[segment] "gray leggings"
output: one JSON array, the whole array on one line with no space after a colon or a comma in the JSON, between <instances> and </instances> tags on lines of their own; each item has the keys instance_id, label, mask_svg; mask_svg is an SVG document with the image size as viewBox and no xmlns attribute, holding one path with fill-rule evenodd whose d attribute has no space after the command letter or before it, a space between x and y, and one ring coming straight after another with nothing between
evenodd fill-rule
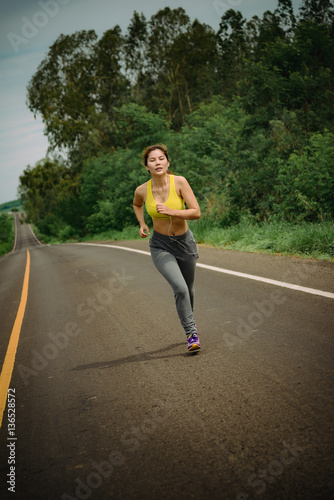
<instances>
[{"instance_id":1,"label":"gray leggings","mask_svg":"<svg viewBox=\"0 0 334 500\"><path fill-rule=\"evenodd\" d=\"M177 311L182 325L187 336L197 332L193 314L194 302L194 285L196 262L198 255L197 247L192 233L189 228L183 235L170 237L153 231L149 244L152 258L155 265L160 272L173 288Z\"/></svg>"}]
</instances>

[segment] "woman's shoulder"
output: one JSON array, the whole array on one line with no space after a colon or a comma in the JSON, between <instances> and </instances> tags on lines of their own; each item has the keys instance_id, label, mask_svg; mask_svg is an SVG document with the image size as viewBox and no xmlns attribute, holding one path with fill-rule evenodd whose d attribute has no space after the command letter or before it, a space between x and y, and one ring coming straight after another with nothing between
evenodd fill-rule
<instances>
[{"instance_id":1,"label":"woman's shoulder","mask_svg":"<svg viewBox=\"0 0 334 500\"><path fill-rule=\"evenodd\" d=\"M184 190L187 183L187 181L185 178L185 177L178 175L174 175L174 184L177 195L181 197L182 199L182 193Z\"/></svg>"},{"instance_id":2,"label":"woman's shoulder","mask_svg":"<svg viewBox=\"0 0 334 500\"><path fill-rule=\"evenodd\" d=\"M174 175L174 181L175 185L179 185L181 186L188 182L187 181L185 177L179 175L175 175L174 173L173 177Z\"/></svg>"},{"instance_id":3,"label":"woman's shoulder","mask_svg":"<svg viewBox=\"0 0 334 500\"><path fill-rule=\"evenodd\" d=\"M185 180L185 177L184 177L180 175L175 174L171 174L174 178L174 179L178 181L182 181Z\"/></svg>"},{"instance_id":4,"label":"woman's shoulder","mask_svg":"<svg viewBox=\"0 0 334 500\"><path fill-rule=\"evenodd\" d=\"M135 193L136 195L142 197L142 198L146 198L147 187L149 182L150 181L146 181L146 182L140 185L136 188Z\"/></svg>"},{"instance_id":5,"label":"woman's shoulder","mask_svg":"<svg viewBox=\"0 0 334 500\"><path fill-rule=\"evenodd\" d=\"M146 191L148 184L151 181L146 181L146 182L140 185L136 188L136 191L140 192L142 191Z\"/></svg>"}]
</instances>

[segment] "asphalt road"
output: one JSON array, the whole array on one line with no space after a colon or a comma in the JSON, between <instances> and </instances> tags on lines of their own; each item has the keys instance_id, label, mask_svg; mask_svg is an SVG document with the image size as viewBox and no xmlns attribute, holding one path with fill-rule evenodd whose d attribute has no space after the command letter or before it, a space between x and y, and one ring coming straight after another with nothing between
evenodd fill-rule
<instances>
[{"instance_id":1,"label":"asphalt road","mask_svg":"<svg viewBox=\"0 0 334 500\"><path fill-rule=\"evenodd\" d=\"M333 343L334 295L324 296L235 275L197 267L195 316L203 349L197 354L188 354L184 335L177 316L171 289L154 267L148 255L103 245L70 244L51 246L39 244L28 225L19 225L15 250L0 260L0 296L1 318L0 356L3 363L20 301L28 247L31 259L28 297L10 386L11 410L6 406L0 436L1 498L44 500L97 499L144 500L173 499L220 500L334 499L333 448ZM200 246L199 263L313 289L334 293L334 264L294 258L225 251ZM147 240L114 244L148 252ZM15 404L15 440L11 437L8 416L12 417Z\"/></svg>"}]
</instances>

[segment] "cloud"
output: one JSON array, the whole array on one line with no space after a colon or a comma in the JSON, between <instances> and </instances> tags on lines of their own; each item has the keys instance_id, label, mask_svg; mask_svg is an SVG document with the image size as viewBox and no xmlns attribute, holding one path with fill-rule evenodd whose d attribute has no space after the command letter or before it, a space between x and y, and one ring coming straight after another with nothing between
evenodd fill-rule
<instances>
[{"instance_id":1,"label":"cloud","mask_svg":"<svg viewBox=\"0 0 334 500\"><path fill-rule=\"evenodd\" d=\"M32 165L45 156L48 146L47 140L43 133L44 126L40 118L35 120L33 115L26 106L26 88L33 72L44 56L44 50L28 54L21 54L7 58L1 59L0 86L0 101L1 111L0 134L0 203L12 200L16 198L19 177L28 164Z\"/></svg>"}]
</instances>

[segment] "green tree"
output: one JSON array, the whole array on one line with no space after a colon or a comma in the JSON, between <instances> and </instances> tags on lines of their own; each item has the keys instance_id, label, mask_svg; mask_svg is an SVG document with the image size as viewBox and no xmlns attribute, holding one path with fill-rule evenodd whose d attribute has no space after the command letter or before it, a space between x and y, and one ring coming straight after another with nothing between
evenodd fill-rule
<instances>
[{"instance_id":1,"label":"green tree","mask_svg":"<svg viewBox=\"0 0 334 500\"><path fill-rule=\"evenodd\" d=\"M95 68L94 77L95 106L97 111L103 113L112 121L114 118L114 108L122 104L126 99L128 95L129 82L122 73L122 68L123 60L121 56L124 44L124 40L119 25L106 31L103 35L101 39L96 42L92 59Z\"/></svg>"},{"instance_id":2,"label":"green tree","mask_svg":"<svg viewBox=\"0 0 334 500\"><path fill-rule=\"evenodd\" d=\"M160 10L156 14L152 16L149 23L150 27L147 58L150 72L153 79L158 79L161 75L161 70L168 69L170 61L170 50L176 38L182 33L185 33L190 24L190 19L183 8L173 9L167 8Z\"/></svg>"},{"instance_id":3,"label":"green tree","mask_svg":"<svg viewBox=\"0 0 334 500\"><path fill-rule=\"evenodd\" d=\"M218 42L220 50L220 59L219 70L222 81L221 91L224 96L230 99L234 96L239 94L238 87L238 82L244 77L245 73L246 61L250 54L247 37L246 20L242 15L240 11L236 11L230 9L222 16L218 33Z\"/></svg>"},{"instance_id":4,"label":"green tree","mask_svg":"<svg viewBox=\"0 0 334 500\"><path fill-rule=\"evenodd\" d=\"M40 114L46 127L45 131L51 148L72 148L82 136L87 134L91 112L94 106L94 69L91 58L94 44L97 38L96 34L93 30L79 32L72 35L61 35L51 47L47 55L32 78L28 86L28 107L35 115Z\"/></svg>"},{"instance_id":5,"label":"green tree","mask_svg":"<svg viewBox=\"0 0 334 500\"><path fill-rule=\"evenodd\" d=\"M6 214L0 214L0 244L5 243L6 243L11 235L12 229L12 218Z\"/></svg>"},{"instance_id":6,"label":"green tree","mask_svg":"<svg viewBox=\"0 0 334 500\"><path fill-rule=\"evenodd\" d=\"M292 11L289 7L289 2L284 0L274 14L266 12L258 29L257 47L254 51L253 59L249 61L245 77L239 81L240 93L247 111L252 115L252 121L254 125L261 124L268 127L271 120L281 120L286 111L292 111L297 113L302 128L309 133L332 126L334 118L333 81L334 47L331 24L325 23L326 17L322 17L324 21L320 23L312 9L308 9L307 19L302 18L296 21ZM286 24L283 6L289 16L289 22Z\"/></svg>"},{"instance_id":7,"label":"green tree","mask_svg":"<svg viewBox=\"0 0 334 500\"><path fill-rule=\"evenodd\" d=\"M45 132L48 137L51 148L67 149L71 151L86 148L88 154L104 149L110 150L112 146L112 136L110 132L110 122L113 118L113 108L122 104L122 100L127 93L128 83L121 72L121 48L123 43L120 29L117 25L114 29L107 31L98 42L96 33L92 30L78 32L72 35L61 35L52 46L28 85L28 105L30 110L41 115L46 126Z\"/></svg>"},{"instance_id":8,"label":"green tree","mask_svg":"<svg viewBox=\"0 0 334 500\"><path fill-rule=\"evenodd\" d=\"M119 147L126 149L128 148L138 152L142 151L147 145L163 142L169 130L170 125L167 121L163 112L156 114L151 112L144 106L140 106L134 103L129 103L116 110L116 121L117 125L114 131L115 139Z\"/></svg>"},{"instance_id":9,"label":"green tree","mask_svg":"<svg viewBox=\"0 0 334 500\"><path fill-rule=\"evenodd\" d=\"M161 8L149 21L135 11L124 37L118 25L106 31L100 39L93 30L58 37L28 85L28 105L33 112L42 116L51 149L67 150L66 164L46 158L33 168L28 166L20 180L20 190L30 217L46 234L63 235L120 228L135 222L131 207L134 188L148 177L139 162L142 150L149 144L162 142L167 144L171 153L173 171L188 177L201 203L204 218L218 225L236 223L246 214L262 221L274 213L292 220L295 207L299 218L310 220L333 217L333 211L326 185L332 189L332 173L325 157L332 161L330 144L334 121L334 40L333 3L329 0L304 0L299 16L295 16L291 0L278 0L277 8L248 20L232 9L224 12L217 32L197 20L191 23L184 9Z\"/></svg>"},{"instance_id":10,"label":"green tree","mask_svg":"<svg viewBox=\"0 0 334 500\"><path fill-rule=\"evenodd\" d=\"M295 27L296 23L296 19L293 8L292 0L278 0L278 5L274 13L276 18L278 19L280 28L281 28L286 36L291 36Z\"/></svg>"},{"instance_id":11,"label":"green tree","mask_svg":"<svg viewBox=\"0 0 334 500\"><path fill-rule=\"evenodd\" d=\"M85 205L87 213L85 225L86 229L89 233L97 233L107 231L111 229L122 230L127 226L135 224L135 218L133 213L132 204L135 189L139 184L148 180L146 171L140 162L140 154L132 150L119 149L111 155L102 154L97 157L86 160L81 179L81 188L82 198Z\"/></svg>"},{"instance_id":12,"label":"green tree","mask_svg":"<svg viewBox=\"0 0 334 500\"><path fill-rule=\"evenodd\" d=\"M141 102L142 87L146 62L146 55L148 36L148 25L145 16L141 13L140 15L135 11L132 18L124 40L124 49L126 69L129 75L129 79L132 84L132 97L139 105Z\"/></svg>"},{"instance_id":13,"label":"green tree","mask_svg":"<svg viewBox=\"0 0 334 500\"><path fill-rule=\"evenodd\" d=\"M140 160L142 152L146 146L156 143L167 142L172 133L166 120L160 115L155 115L144 107L133 103L121 107L117 112L117 142L121 145L111 154L102 154L86 159L80 181L80 198L85 219L85 228L90 232L97 232L112 229L120 230L124 227L136 223L132 208L132 203L135 187L149 179L147 173Z\"/></svg>"},{"instance_id":14,"label":"green tree","mask_svg":"<svg viewBox=\"0 0 334 500\"><path fill-rule=\"evenodd\" d=\"M271 207L273 196L273 186L272 179L276 177L278 163L270 154L273 144L271 138L266 137L262 130L247 131L247 125L249 117L242 108L240 100L236 99L233 103L229 104L220 97L214 97L209 104L203 104L199 109L188 116L187 125L183 127L181 133L175 134L169 140L172 158L171 169L187 177L199 199L203 210L203 218L211 224L222 225L230 224L239 221L241 216L250 214L260 219L266 217Z\"/></svg>"},{"instance_id":15,"label":"green tree","mask_svg":"<svg viewBox=\"0 0 334 500\"><path fill-rule=\"evenodd\" d=\"M14 229L13 218L3 213L0 216L0 256L4 255L10 251L12 247L14 238Z\"/></svg>"},{"instance_id":16,"label":"green tree","mask_svg":"<svg viewBox=\"0 0 334 500\"><path fill-rule=\"evenodd\" d=\"M173 45L178 36L185 32L190 25L190 20L183 8L173 9L167 7L151 17L149 24L149 34L146 55L146 68L144 85L145 89L145 98L143 102L152 111L156 113L162 108L166 111L168 120L172 124L175 120L175 112L180 111L179 86L179 72L180 68L178 62L174 60L172 52Z\"/></svg>"},{"instance_id":17,"label":"green tree","mask_svg":"<svg viewBox=\"0 0 334 500\"><path fill-rule=\"evenodd\" d=\"M217 36L210 27L196 20L188 28L186 32L180 34L175 40L171 48L170 55L174 70L173 77L175 92L174 94L178 103L176 109L179 116L179 121L182 125L185 121L185 114L190 113L204 101L208 100L218 89L218 80L217 65L218 57Z\"/></svg>"},{"instance_id":18,"label":"green tree","mask_svg":"<svg viewBox=\"0 0 334 500\"><path fill-rule=\"evenodd\" d=\"M280 161L280 167L277 178L277 189L280 196L280 200L276 207L277 212L286 219L291 220L305 220L313 222L326 219L333 218L334 210L334 134L327 131L322 134L318 133L312 135L310 139L309 144L304 147L301 153L297 151L291 154L287 162Z\"/></svg>"},{"instance_id":19,"label":"green tree","mask_svg":"<svg viewBox=\"0 0 334 500\"><path fill-rule=\"evenodd\" d=\"M32 222L46 235L56 235L60 229L66 225L65 214L62 208L62 204L70 198L73 192L73 180L67 167L61 161L47 158L37 163L34 167L28 166L20 177L19 192L28 220Z\"/></svg>"},{"instance_id":20,"label":"green tree","mask_svg":"<svg viewBox=\"0 0 334 500\"><path fill-rule=\"evenodd\" d=\"M334 10L333 2L330 0L304 0L300 8L300 17L302 21L307 21L311 20L316 22L320 24L333 24Z\"/></svg>"}]
</instances>

